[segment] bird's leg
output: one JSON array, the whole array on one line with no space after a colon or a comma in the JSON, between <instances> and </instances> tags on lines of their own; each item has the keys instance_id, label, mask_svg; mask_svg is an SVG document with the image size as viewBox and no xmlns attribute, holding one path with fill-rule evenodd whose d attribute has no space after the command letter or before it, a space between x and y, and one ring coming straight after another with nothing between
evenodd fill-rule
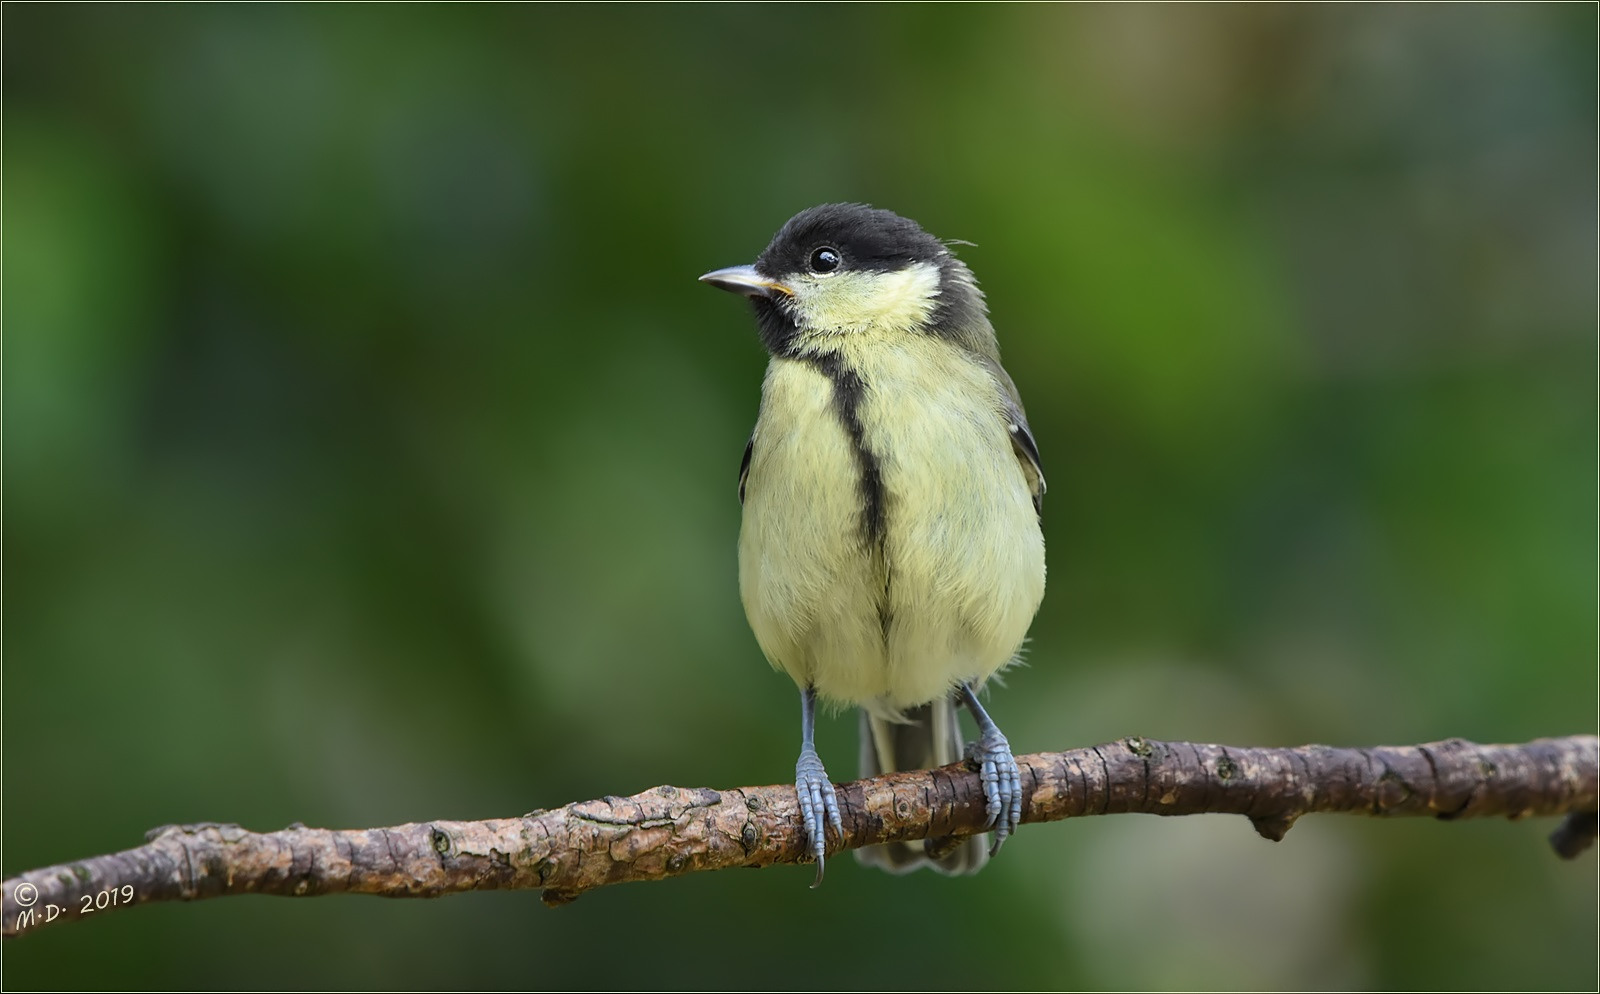
<instances>
[{"instance_id":1,"label":"bird's leg","mask_svg":"<svg viewBox=\"0 0 1600 994\"><path fill-rule=\"evenodd\" d=\"M817 865L817 872L812 887L819 886L823 878L826 848L824 820L842 837L842 825L835 790L814 747L816 690L808 686L802 690L802 747L796 767L795 785L809 849Z\"/></svg>"},{"instance_id":2,"label":"bird's leg","mask_svg":"<svg viewBox=\"0 0 1600 994\"><path fill-rule=\"evenodd\" d=\"M975 718L979 731L979 739L968 749L969 759L978 766L986 803L987 824L994 827L994 842L989 854L994 856L1020 823L1021 805L1020 771L1007 740L982 706L971 684L961 684L958 696Z\"/></svg>"}]
</instances>

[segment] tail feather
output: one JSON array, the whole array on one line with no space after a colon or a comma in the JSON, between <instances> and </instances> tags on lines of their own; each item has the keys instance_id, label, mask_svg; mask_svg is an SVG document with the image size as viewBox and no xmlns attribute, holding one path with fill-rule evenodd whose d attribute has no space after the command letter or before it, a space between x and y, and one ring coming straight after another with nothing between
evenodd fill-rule
<instances>
[{"instance_id":1,"label":"tail feather","mask_svg":"<svg viewBox=\"0 0 1600 994\"><path fill-rule=\"evenodd\" d=\"M905 712L906 722L892 722L861 711L860 738L860 757L862 777L898 771L925 769L949 764L962 759L964 747L954 699L946 698ZM988 856L985 836L977 835L957 842L953 849L941 844L937 855L930 855L926 845L939 841L894 842L855 850L859 861L899 875L926 866L946 875L974 874L986 863Z\"/></svg>"}]
</instances>

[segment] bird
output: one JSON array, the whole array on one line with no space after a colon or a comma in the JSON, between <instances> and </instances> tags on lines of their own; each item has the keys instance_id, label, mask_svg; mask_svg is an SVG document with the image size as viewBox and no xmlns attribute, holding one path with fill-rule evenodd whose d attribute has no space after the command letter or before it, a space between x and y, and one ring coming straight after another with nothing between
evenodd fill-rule
<instances>
[{"instance_id":1,"label":"bird","mask_svg":"<svg viewBox=\"0 0 1600 994\"><path fill-rule=\"evenodd\" d=\"M983 294L968 266L943 242L911 219L862 203L827 203L803 210L784 223L754 263L706 272L701 282L750 298L760 341L769 355L756 423L744 450L737 489L743 510L738 542L739 590L749 624L768 662L793 678L801 692L801 747L795 781L807 851L816 864L815 888L824 877L827 826L843 836L836 791L814 746L817 708L860 710L862 776L970 761L980 772L992 848L979 837L888 843L857 850L859 860L901 874L927 865L944 874L976 873L1016 829L1023 813L1019 770L1009 743L978 698L987 680L1016 660L1044 595L1046 568L1040 509L1047 482L1016 385L1003 367ZM965 749L956 706L971 712L979 736Z\"/></svg>"}]
</instances>

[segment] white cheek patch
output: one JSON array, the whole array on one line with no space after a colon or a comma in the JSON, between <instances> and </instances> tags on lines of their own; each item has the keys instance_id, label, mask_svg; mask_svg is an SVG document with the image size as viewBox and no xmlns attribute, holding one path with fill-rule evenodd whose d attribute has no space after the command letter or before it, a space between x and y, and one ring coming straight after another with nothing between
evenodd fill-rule
<instances>
[{"instance_id":1,"label":"white cheek patch","mask_svg":"<svg viewBox=\"0 0 1600 994\"><path fill-rule=\"evenodd\" d=\"M935 306L940 284L938 267L929 263L918 263L901 270L890 272L843 272L836 276L817 279L798 289L791 306L801 325L814 332L843 332L867 330L912 331L925 325Z\"/></svg>"}]
</instances>

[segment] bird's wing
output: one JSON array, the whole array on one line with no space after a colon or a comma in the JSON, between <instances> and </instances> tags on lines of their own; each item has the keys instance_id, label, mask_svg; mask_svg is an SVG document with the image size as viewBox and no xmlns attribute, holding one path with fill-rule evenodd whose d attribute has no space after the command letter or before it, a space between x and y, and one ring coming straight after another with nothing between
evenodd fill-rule
<instances>
[{"instance_id":1,"label":"bird's wing","mask_svg":"<svg viewBox=\"0 0 1600 994\"><path fill-rule=\"evenodd\" d=\"M738 489L738 496L742 507L745 497L746 482L752 458L754 437L753 432L744 449L739 472Z\"/></svg>"},{"instance_id":2,"label":"bird's wing","mask_svg":"<svg viewBox=\"0 0 1600 994\"><path fill-rule=\"evenodd\" d=\"M1047 488L1037 445L1027 421L1019 393L1012 379L997 359L989 355L977 354L977 358L989 369L1000 388L1013 447L1030 485L1032 500L1037 512L1042 515L1042 500Z\"/></svg>"}]
</instances>

